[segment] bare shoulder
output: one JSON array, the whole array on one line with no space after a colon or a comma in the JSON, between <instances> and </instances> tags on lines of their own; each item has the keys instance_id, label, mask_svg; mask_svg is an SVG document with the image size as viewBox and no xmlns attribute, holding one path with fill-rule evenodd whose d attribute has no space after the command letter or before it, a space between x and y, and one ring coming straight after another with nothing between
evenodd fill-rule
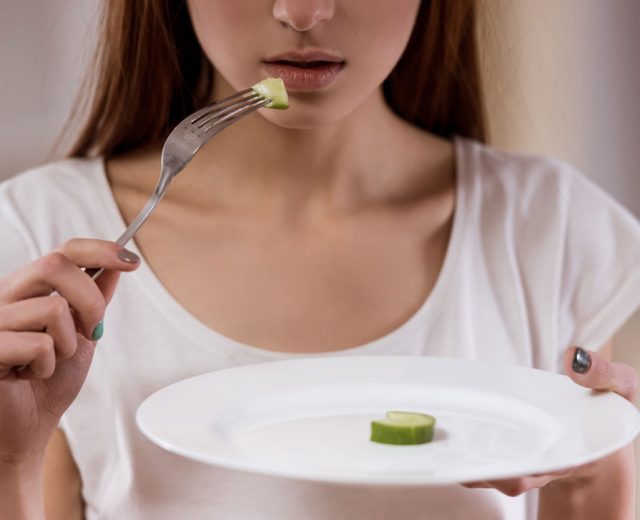
<instances>
[{"instance_id":1,"label":"bare shoulder","mask_svg":"<svg viewBox=\"0 0 640 520\"><path fill-rule=\"evenodd\" d=\"M46 516L47 520L80 520L84 518L84 506L81 492L82 483L79 471L74 461L65 435L62 430L57 429L51 438L45 455L44 474L44 496Z\"/></svg>"}]
</instances>

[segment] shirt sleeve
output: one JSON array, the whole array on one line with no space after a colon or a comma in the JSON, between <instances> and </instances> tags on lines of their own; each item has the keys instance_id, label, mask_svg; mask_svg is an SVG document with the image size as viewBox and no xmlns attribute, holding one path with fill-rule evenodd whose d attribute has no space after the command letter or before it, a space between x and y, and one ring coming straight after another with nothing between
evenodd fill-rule
<instances>
[{"instance_id":1,"label":"shirt sleeve","mask_svg":"<svg viewBox=\"0 0 640 520\"><path fill-rule=\"evenodd\" d=\"M579 173L569 169L569 185L565 227L565 237L561 284L559 333L561 346L581 345L589 349L598 349L606 343L640 305L640 224L636 218L606 193Z\"/></svg>"}]
</instances>

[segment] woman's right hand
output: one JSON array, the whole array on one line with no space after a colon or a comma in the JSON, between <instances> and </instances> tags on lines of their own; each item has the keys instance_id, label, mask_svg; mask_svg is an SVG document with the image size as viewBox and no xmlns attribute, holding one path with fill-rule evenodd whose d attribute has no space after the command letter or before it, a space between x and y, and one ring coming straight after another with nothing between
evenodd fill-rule
<instances>
[{"instance_id":1,"label":"woman's right hand","mask_svg":"<svg viewBox=\"0 0 640 520\"><path fill-rule=\"evenodd\" d=\"M0 467L7 468L25 466L37 467L41 464L48 441L64 412L77 395L84 381L91 362L105 309L114 292L121 272L136 270L140 262L137 256L112 242L87 239L73 239L52 252L0 280ZM93 268L102 267L106 270L94 281L81 267Z\"/></svg>"}]
</instances>

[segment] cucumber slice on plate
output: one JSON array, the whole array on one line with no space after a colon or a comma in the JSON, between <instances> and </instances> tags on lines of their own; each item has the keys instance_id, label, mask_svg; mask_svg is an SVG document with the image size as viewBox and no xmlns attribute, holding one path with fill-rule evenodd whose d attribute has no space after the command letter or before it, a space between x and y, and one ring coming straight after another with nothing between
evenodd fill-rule
<instances>
[{"instance_id":1,"label":"cucumber slice on plate","mask_svg":"<svg viewBox=\"0 0 640 520\"><path fill-rule=\"evenodd\" d=\"M379 443L397 445L412 445L428 443L432 441L435 427L436 419L432 416L426 414L409 412L395 411L391 411L386 413L386 418L381 420L375 420L371 422L371 436L370 440Z\"/></svg>"},{"instance_id":2,"label":"cucumber slice on plate","mask_svg":"<svg viewBox=\"0 0 640 520\"><path fill-rule=\"evenodd\" d=\"M264 98L270 100L264 107L275 109L288 109L288 95L283 80L280 78L268 78L253 85L251 88L254 92Z\"/></svg>"}]
</instances>

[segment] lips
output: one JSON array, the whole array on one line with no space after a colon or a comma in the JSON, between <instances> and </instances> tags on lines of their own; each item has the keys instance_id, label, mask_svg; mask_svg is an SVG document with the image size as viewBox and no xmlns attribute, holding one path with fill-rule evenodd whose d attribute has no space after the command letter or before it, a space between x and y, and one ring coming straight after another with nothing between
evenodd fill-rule
<instances>
[{"instance_id":1,"label":"lips","mask_svg":"<svg viewBox=\"0 0 640 520\"><path fill-rule=\"evenodd\" d=\"M325 51L311 50L303 52L294 51L272 56L262 61L263 67L268 75L282 78L288 91L311 91L318 90L328 87L342 71L345 65L345 60L334 54Z\"/></svg>"}]
</instances>

